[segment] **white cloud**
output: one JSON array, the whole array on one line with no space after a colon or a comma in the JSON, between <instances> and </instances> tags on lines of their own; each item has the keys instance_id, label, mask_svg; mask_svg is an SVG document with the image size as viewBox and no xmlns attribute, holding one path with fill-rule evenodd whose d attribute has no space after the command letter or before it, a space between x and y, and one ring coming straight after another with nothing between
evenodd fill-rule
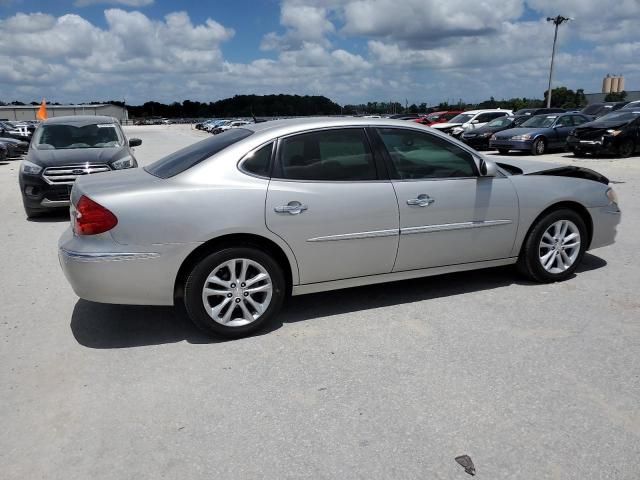
<instances>
[{"instance_id":1,"label":"white cloud","mask_svg":"<svg viewBox=\"0 0 640 480\"><path fill-rule=\"evenodd\" d=\"M281 24L286 27L286 31L284 35L279 35L274 32L268 33L263 39L261 46L262 50L273 50L280 49L297 48L304 42L313 42L327 46L329 43L326 38L327 33L334 32L335 28L332 22L328 20L327 16L328 12L326 8L310 5L305 5L298 1L286 1L282 4L280 19Z\"/></svg>"},{"instance_id":2,"label":"white cloud","mask_svg":"<svg viewBox=\"0 0 640 480\"><path fill-rule=\"evenodd\" d=\"M83 7L98 4L108 4L126 6L136 8L138 8L154 4L154 0L75 0L74 5L78 7Z\"/></svg>"}]
</instances>

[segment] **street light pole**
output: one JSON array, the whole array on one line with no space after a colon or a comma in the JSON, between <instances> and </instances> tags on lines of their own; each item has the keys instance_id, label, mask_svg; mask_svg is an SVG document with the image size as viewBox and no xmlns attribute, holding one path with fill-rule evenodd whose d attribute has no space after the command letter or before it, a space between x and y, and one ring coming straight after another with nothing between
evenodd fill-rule
<instances>
[{"instance_id":1,"label":"street light pole","mask_svg":"<svg viewBox=\"0 0 640 480\"><path fill-rule=\"evenodd\" d=\"M553 45L551 60L549 76L548 88L547 97L547 108L551 107L552 80L554 64L554 59L556 50L556 46L558 31L558 27L563 23L567 22L572 19L570 18L559 15L555 17L547 17L547 22L553 22L555 26Z\"/></svg>"}]
</instances>

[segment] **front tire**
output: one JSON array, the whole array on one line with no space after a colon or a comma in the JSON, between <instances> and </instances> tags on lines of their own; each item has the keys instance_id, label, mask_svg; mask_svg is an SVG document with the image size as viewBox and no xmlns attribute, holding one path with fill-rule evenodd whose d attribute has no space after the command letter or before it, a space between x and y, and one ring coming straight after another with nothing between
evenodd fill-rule
<instances>
[{"instance_id":1,"label":"front tire","mask_svg":"<svg viewBox=\"0 0 640 480\"><path fill-rule=\"evenodd\" d=\"M548 214L536 221L526 238L522 248L518 262L518 269L525 275L536 282L547 283L565 280L573 274L584 255L588 241L586 225L581 216L573 210L567 209L559 209Z\"/></svg>"},{"instance_id":2,"label":"front tire","mask_svg":"<svg viewBox=\"0 0 640 480\"><path fill-rule=\"evenodd\" d=\"M249 335L257 331L276 316L280 310L285 296L286 285L282 268L274 259L262 251L249 247L234 247L221 250L206 256L193 268L186 281L184 292L184 302L188 315L195 325L209 335L237 338Z\"/></svg>"},{"instance_id":3,"label":"front tire","mask_svg":"<svg viewBox=\"0 0 640 480\"><path fill-rule=\"evenodd\" d=\"M547 149L546 140L543 138L537 138L533 143L531 147L531 153L534 155L541 155L545 153L546 153L546 147Z\"/></svg>"},{"instance_id":4,"label":"front tire","mask_svg":"<svg viewBox=\"0 0 640 480\"><path fill-rule=\"evenodd\" d=\"M619 157L623 158L627 158L633 155L635 149L635 145L632 139L626 139L621 142L617 149Z\"/></svg>"}]
</instances>

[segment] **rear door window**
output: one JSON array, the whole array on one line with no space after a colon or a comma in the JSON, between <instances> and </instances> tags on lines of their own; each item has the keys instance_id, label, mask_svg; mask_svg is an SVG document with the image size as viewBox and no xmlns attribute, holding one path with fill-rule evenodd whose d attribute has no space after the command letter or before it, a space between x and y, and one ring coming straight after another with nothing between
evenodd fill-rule
<instances>
[{"instance_id":1,"label":"rear door window","mask_svg":"<svg viewBox=\"0 0 640 480\"><path fill-rule=\"evenodd\" d=\"M230 146L235 143L246 138L251 135L253 131L241 128L234 128L222 133L179 150L145 167L147 172L157 177L165 179L172 177L187 170L197 164Z\"/></svg>"},{"instance_id":2,"label":"rear door window","mask_svg":"<svg viewBox=\"0 0 640 480\"><path fill-rule=\"evenodd\" d=\"M283 139L280 148L280 160L279 171L274 176L291 180L322 181L357 181L376 180L378 176L373 157L364 129L358 128L324 130L291 136Z\"/></svg>"}]
</instances>

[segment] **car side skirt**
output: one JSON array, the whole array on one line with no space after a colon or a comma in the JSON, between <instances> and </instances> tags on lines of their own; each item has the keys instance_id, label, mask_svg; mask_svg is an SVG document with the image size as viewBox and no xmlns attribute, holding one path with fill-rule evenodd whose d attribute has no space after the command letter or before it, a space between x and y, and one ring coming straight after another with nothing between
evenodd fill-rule
<instances>
[{"instance_id":1,"label":"car side skirt","mask_svg":"<svg viewBox=\"0 0 640 480\"><path fill-rule=\"evenodd\" d=\"M509 265L517 263L517 257L511 257L509 258L436 267L383 274L370 276L350 278L339 280L309 284L298 285L294 285L292 289L292 295L300 295L360 286L404 280L450 273L494 267Z\"/></svg>"}]
</instances>

